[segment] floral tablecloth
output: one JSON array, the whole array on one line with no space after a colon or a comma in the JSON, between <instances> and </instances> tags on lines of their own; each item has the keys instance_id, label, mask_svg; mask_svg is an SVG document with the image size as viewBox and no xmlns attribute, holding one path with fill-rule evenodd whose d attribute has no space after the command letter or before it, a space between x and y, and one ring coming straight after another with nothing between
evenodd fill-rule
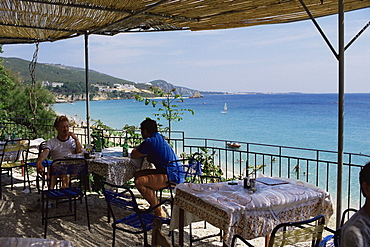
<instances>
[{"instance_id":1,"label":"floral tablecloth","mask_svg":"<svg viewBox=\"0 0 370 247\"><path fill-rule=\"evenodd\" d=\"M112 148L104 149L101 157L97 158L90 159L86 159L88 163L89 168L89 172L91 172L105 177L108 182L118 185L122 185L134 177L134 173L139 170L146 169L153 169L154 165L149 162L144 157L142 160L134 159L134 160L128 157L112 156ZM83 153L68 155L67 158L83 158Z\"/></svg>"},{"instance_id":2,"label":"floral tablecloth","mask_svg":"<svg viewBox=\"0 0 370 247\"><path fill-rule=\"evenodd\" d=\"M179 208L185 210L185 226L194 221L204 220L221 229L224 231L223 239L225 244L229 246L233 235L238 234L242 236L246 239L252 239L258 237L268 236L276 225L283 222L306 220L320 214L324 215L327 221L333 213L333 207L329 193L313 185L297 180L290 179L274 178L285 183L274 185L268 185L260 182L256 182L257 191L251 195L243 186L243 181L238 181L238 185L229 185L226 181L225 183L205 184L198 184L186 183L177 185L170 229L172 230L179 227Z\"/></svg>"},{"instance_id":3,"label":"floral tablecloth","mask_svg":"<svg viewBox=\"0 0 370 247\"><path fill-rule=\"evenodd\" d=\"M93 159L88 159L89 171L102 176L106 177L108 181L114 184L121 185L125 183L134 177L134 173L139 170L144 169L149 169L153 168L152 163L147 162L145 158L141 167L136 166L131 160L130 158L126 157L104 156L99 158Z\"/></svg>"}]
</instances>

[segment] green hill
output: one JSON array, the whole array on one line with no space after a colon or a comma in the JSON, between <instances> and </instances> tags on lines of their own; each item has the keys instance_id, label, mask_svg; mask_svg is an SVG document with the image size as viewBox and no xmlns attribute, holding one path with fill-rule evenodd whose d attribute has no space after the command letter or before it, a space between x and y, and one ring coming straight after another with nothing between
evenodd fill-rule
<instances>
[{"instance_id":1,"label":"green hill","mask_svg":"<svg viewBox=\"0 0 370 247\"><path fill-rule=\"evenodd\" d=\"M74 94L81 95L85 92L84 86L85 78L85 69L59 64L37 63L36 67L35 80L38 82L61 83L65 85L61 88L53 88L49 85L48 89L54 93L59 95L61 94L66 96ZM104 97L108 97L108 99L123 98L132 98L136 94L140 94L144 96L150 96L148 92L150 85L160 87L165 90L171 90L176 87L178 93L185 95L193 95L197 90L177 86L162 80L154 80L148 83L138 83L118 78L92 70L89 70L89 85L98 84L101 86L108 86L113 87L114 84L130 84L135 86L135 88L139 89L139 92L126 93L120 92L114 92L105 93ZM31 81L29 67L30 61L24 60L19 58L9 57L11 58L0 57L3 61L2 63L5 68L10 71L12 75L20 81L26 83L30 83ZM93 95L101 95L101 93L97 92L97 88L92 87L90 91ZM207 94L211 92L203 92ZM102 99L102 96L97 98Z\"/></svg>"},{"instance_id":2,"label":"green hill","mask_svg":"<svg viewBox=\"0 0 370 247\"><path fill-rule=\"evenodd\" d=\"M55 64L37 63L36 68L36 81L39 82L45 81L52 82L85 82L85 70L82 68L78 68L59 64ZM3 59L3 64L6 69L11 70L13 74L17 76L21 81L27 82L31 81L29 69L29 65L30 61L25 60L17 58L0 58ZM93 70L89 70L89 82L94 83L98 83L100 82L112 84L118 83L125 84L134 84L134 82L129 81L110 76Z\"/></svg>"}]
</instances>

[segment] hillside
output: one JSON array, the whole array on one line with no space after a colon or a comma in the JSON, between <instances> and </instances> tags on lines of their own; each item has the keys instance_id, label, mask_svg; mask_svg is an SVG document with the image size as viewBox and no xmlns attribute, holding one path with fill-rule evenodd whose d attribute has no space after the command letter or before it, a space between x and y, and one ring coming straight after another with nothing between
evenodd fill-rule
<instances>
[{"instance_id":1,"label":"hillside","mask_svg":"<svg viewBox=\"0 0 370 247\"><path fill-rule=\"evenodd\" d=\"M83 84L85 81L85 69L58 64L37 63L36 68L36 82L63 83L66 89L62 90L54 90L50 87L50 91L60 94L68 95L68 90L70 94L82 94L85 92ZM148 95L150 84L161 88L165 90L169 90L176 88L178 93L185 95L192 95L196 90L183 87L179 87L162 80L155 80L145 83L139 83L118 78L102 73L93 70L89 70L89 84L96 84L113 87L114 84L125 84L134 85L137 89L134 93ZM6 69L11 71L14 76L22 82L29 83L31 80L29 69L29 61L18 58L10 58L0 57L0 59L3 59L3 64ZM106 96L110 99L123 98L133 98L133 93L127 94L127 92L118 95L110 93L100 94L97 98L101 100ZM99 94L96 90L92 89L92 93ZM68 100L72 100L70 96Z\"/></svg>"},{"instance_id":2,"label":"hillside","mask_svg":"<svg viewBox=\"0 0 370 247\"><path fill-rule=\"evenodd\" d=\"M55 64L37 63L36 68L36 81L40 82L44 81L55 82L85 82L85 70L82 68L78 68L59 64ZM22 81L26 82L31 80L30 75L29 69L29 65L30 61L25 60L17 58L0 58L3 59L3 64L5 68L10 70ZM117 83L128 84L134 84L134 82L129 81L110 76L93 70L89 70L89 80L91 83L108 82L112 84Z\"/></svg>"}]
</instances>

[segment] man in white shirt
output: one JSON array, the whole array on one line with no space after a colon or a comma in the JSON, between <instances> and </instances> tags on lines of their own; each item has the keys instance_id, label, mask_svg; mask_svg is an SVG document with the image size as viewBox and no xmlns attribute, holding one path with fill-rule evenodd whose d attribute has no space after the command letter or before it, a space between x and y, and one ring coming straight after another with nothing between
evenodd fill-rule
<instances>
[{"instance_id":1,"label":"man in white shirt","mask_svg":"<svg viewBox=\"0 0 370 247\"><path fill-rule=\"evenodd\" d=\"M370 162L364 166L360 172L360 182L361 190L365 198L366 198L365 203L362 208L351 217L342 228L342 232L340 242L340 247L366 247L370 246Z\"/></svg>"},{"instance_id":2,"label":"man in white shirt","mask_svg":"<svg viewBox=\"0 0 370 247\"><path fill-rule=\"evenodd\" d=\"M69 119L65 116L58 116L54 122L54 126L58 133L56 137L51 139L47 141L45 147L39 157L37 163L37 170L39 174L44 175L44 167L41 163L50 155L53 160L65 158L68 155L76 153L82 153L82 147L77 137L74 133L69 131ZM61 176L62 180L62 187L68 187L69 182L69 178L66 176ZM56 178L52 176L51 181L51 188L54 188L56 183Z\"/></svg>"}]
</instances>

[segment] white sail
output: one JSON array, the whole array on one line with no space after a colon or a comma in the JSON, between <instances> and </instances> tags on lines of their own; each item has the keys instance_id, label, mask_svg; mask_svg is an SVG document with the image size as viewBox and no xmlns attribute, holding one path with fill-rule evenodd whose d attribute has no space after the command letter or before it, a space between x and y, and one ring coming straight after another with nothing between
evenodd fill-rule
<instances>
[{"instance_id":1,"label":"white sail","mask_svg":"<svg viewBox=\"0 0 370 247\"><path fill-rule=\"evenodd\" d=\"M224 110L220 113L227 113L227 103L224 103Z\"/></svg>"}]
</instances>

